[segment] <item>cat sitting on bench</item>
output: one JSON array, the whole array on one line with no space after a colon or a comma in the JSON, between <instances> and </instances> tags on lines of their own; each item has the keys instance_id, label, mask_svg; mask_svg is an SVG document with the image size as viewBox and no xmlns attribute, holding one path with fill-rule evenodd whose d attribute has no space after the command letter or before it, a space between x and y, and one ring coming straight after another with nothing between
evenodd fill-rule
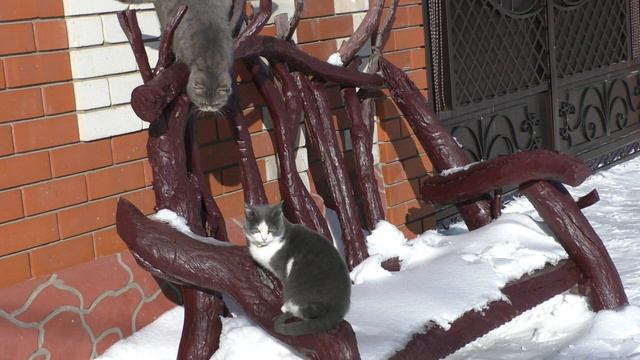
<instances>
[{"instance_id":1,"label":"cat sitting on bench","mask_svg":"<svg viewBox=\"0 0 640 360\"><path fill-rule=\"evenodd\" d=\"M251 256L256 262L276 276L284 286L284 303L281 315L275 320L275 330L281 334L295 336L316 333L328 330L337 326L349 309L351 289L351 283L347 267L332 243L318 233L304 226L288 222L283 215L281 203L276 205L265 205L257 206L245 205L245 219L244 230ZM287 323L293 316L302 320Z\"/></svg>"}]
</instances>

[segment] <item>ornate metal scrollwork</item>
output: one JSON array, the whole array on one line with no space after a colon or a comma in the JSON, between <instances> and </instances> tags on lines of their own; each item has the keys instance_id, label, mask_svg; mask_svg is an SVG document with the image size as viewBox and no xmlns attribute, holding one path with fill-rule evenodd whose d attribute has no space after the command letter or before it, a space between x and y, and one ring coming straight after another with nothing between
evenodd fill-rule
<instances>
[{"instance_id":1,"label":"ornate metal scrollwork","mask_svg":"<svg viewBox=\"0 0 640 360\"><path fill-rule=\"evenodd\" d=\"M554 7L559 8L565 10L571 10L579 7L584 5L584 4L588 2L588 0L554 0L553 3Z\"/></svg>"},{"instance_id":2,"label":"ornate metal scrollwork","mask_svg":"<svg viewBox=\"0 0 640 360\"><path fill-rule=\"evenodd\" d=\"M487 0L487 2L503 15L513 18L517 19L521 19L530 17L534 16L540 12L544 9L544 5L541 1L537 0L525 0L517 1L515 5L513 1L508 1L508 5L504 4L505 1L499 0Z\"/></svg>"},{"instance_id":3,"label":"ornate metal scrollwork","mask_svg":"<svg viewBox=\"0 0 640 360\"><path fill-rule=\"evenodd\" d=\"M462 125L457 126L452 129L452 134L462 141L463 149L476 161L491 159L499 155L539 148L542 146L542 138L539 132L541 122L539 117L536 113L528 111L528 107L524 105L524 119L520 121L504 114L494 114L487 118L482 117Z\"/></svg>"},{"instance_id":4,"label":"ornate metal scrollwork","mask_svg":"<svg viewBox=\"0 0 640 360\"><path fill-rule=\"evenodd\" d=\"M638 96L640 81L640 74L636 74L636 86L632 89L627 78L620 78L602 81L601 83L587 86L581 89L578 99L578 111L569 101L569 92L566 96L567 100L559 102L558 114L562 122L559 131L560 137L568 142L569 147L578 145L574 135L579 131L582 136L583 142L589 142L595 139L626 128L633 125L629 115L640 111L640 104L634 104L634 97Z\"/></svg>"},{"instance_id":5,"label":"ornate metal scrollwork","mask_svg":"<svg viewBox=\"0 0 640 360\"><path fill-rule=\"evenodd\" d=\"M591 159L587 161L587 165L593 170L608 166L612 164L627 158L640 152L640 140L635 142L631 143L614 150L598 156L598 157Z\"/></svg>"}]
</instances>

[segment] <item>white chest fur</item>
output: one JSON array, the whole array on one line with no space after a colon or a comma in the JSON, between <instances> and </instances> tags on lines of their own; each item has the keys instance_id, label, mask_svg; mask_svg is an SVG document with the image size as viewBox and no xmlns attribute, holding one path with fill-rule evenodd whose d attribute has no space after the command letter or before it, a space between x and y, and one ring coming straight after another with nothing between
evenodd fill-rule
<instances>
[{"instance_id":1,"label":"white chest fur","mask_svg":"<svg viewBox=\"0 0 640 360\"><path fill-rule=\"evenodd\" d=\"M262 266L272 272L274 272L269 263L273 256L277 252L281 249L285 242L282 241L275 240L267 245L259 247L251 243L250 242L249 250L252 258Z\"/></svg>"}]
</instances>

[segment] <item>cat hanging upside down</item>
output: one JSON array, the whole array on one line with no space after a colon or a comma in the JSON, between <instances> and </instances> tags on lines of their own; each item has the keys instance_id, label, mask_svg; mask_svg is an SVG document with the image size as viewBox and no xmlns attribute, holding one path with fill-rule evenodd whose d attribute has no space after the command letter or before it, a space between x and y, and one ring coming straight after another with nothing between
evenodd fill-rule
<instances>
[{"instance_id":1,"label":"cat hanging upside down","mask_svg":"<svg viewBox=\"0 0 640 360\"><path fill-rule=\"evenodd\" d=\"M202 111L217 111L225 105L232 90L231 70L233 63L233 41L228 20L231 1L227 0L117 0L124 3L154 3L160 24L163 31L175 16L180 6L187 5L188 9L184 17L175 32L172 47L178 61L185 63L189 67L190 75L187 86L187 93L192 102Z\"/></svg>"},{"instance_id":2,"label":"cat hanging upside down","mask_svg":"<svg viewBox=\"0 0 640 360\"><path fill-rule=\"evenodd\" d=\"M275 320L275 330L281 334L293 336L310 334L328 330L337 326L349 309L351 289L351 282L346 265L331 242L318 233L304 226L288 222L283 215L281 203L276 205L265 205L257 206L245 205L245 217L244 232L249 244L250 254L255 261L275 275L284 285L284 304L281 309L283 313ZM286 323L293 316L303 320Z\"/></svg>"}]
</instances>

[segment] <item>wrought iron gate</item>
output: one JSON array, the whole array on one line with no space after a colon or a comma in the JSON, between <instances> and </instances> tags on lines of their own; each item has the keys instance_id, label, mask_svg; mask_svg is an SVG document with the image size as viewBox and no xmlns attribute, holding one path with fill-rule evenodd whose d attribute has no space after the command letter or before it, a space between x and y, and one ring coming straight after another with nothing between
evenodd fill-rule
<instances>
[{"instance_id":1,"label":"wrought iron gate","mask_svg":"<svg viewBox=\"0 0 640 360\"><path fill-rule=\"evenodd\" d=\"M640 150L640 36L638 0L430 0L425 2L428 55L432 64L429 81L430 100L453 134L475 160L488 159L503 154L535 148L551 148L575 154L588 161L593 169L607 166Z\"/></svg>"}]
</instances>

